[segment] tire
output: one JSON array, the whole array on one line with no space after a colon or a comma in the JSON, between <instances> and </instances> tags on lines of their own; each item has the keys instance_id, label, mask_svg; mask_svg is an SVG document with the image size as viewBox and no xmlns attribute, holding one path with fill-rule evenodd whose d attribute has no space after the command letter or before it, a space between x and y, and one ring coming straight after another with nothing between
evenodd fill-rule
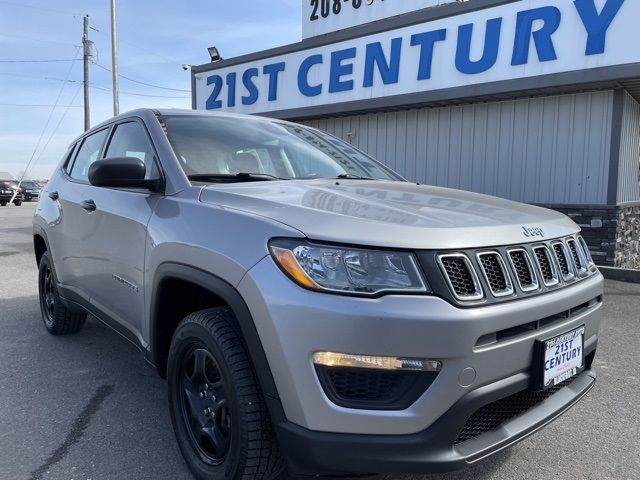
<instances>
[{"instance_id":1,"label":"tire","mask_svg":"<svg viewBox=\"0 0 640 480\"><path fill-rule=\"evenodd\" d=\"M13 202L15 206L21 206L22 204L22 200L14 200L14 202Z\"/></svg>"},{"instance_id":2,"label":"tire","mask_svg":"<svg viewBox=\"0 0 640 480\"><path fill-rule=\"evenodd\" d=\"M7 201L0 201L0 206L5 207L7 205Z\"/></svg>"},{"instance_id":3,"label":"tire","mask_svg":"<svg viewBox=\"0 0 640 480\"><path fill-rule=\"evenodd\" d=\"M171 344L168 361L169 406L174 431L182 454L193 475L200 480L271 480L283 474L285 464L272 428L270 417L244 342L236 329L236 319L230 308L224 307L197 312L184 318L178 326Z\"/></svg>"},{"instance_id":4,"label":"tire","mask_svg":"<svg viewBox=\"0 0 640 480\"><path fill-rule=\"evenodd\" d=\"M59 296L51 262L48 252L45 252L42 256L39 265L39 274L38 278L40 306L44 325L49 333L56 336L71 334L76 333L81 330L86 320L86 313L79 313L69 310L62 302Z\"/></svg>"}]
</instances>

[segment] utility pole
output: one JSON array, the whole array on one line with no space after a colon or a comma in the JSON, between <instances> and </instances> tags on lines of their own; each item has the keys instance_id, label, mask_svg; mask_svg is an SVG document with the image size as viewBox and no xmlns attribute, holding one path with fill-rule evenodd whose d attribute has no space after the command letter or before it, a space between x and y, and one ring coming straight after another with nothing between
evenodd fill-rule
<instances>
[{"instance_id":1,"label":"utility pole","mask_svg":"<svg viewBox=\"0 0 640 480\"><path fill-rule=\"evenodd\" d=\"M83 35L82 39L83 49L84 85L84 127L85 131L90 130L90 117L89 94L89 60L93 53L93 42L90 41L88 37L89 31L89 16L85 15L83 19Z\"/></svg>"},{"instance_id":2,"label":"utility pole","mask_svg":"<svg viewBox=\"0 0 640 480\"><path fill-rule=\"evenodd\" d=\"M111 36L112 58L113 95L113 106L114 116L119 115L119 89L118 66L117 40L116 17L116 0L110 0L111 8Z\"/></svg>"}]
</instances>

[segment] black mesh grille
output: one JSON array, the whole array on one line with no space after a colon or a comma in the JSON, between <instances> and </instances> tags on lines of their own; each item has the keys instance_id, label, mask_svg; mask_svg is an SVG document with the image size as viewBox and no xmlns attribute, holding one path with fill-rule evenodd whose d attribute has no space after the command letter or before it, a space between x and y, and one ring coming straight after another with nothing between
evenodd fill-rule
<instances>
[{"instance_id":1,"label":"black mesh grille","mask_svg":"<svg viewBox=\"0 0 640 480\"><path fill-rule=\"evenodd\" d=\"M561 244L554 244L553 247L555 254L560 266L560 269L563 275L566 276L570 274L567 258L566 258L564 249Z\"/></svg>"},{"instance_id":2,"label":"black mesh grille","mask_svg":"<svg viewBox=\"0 0 640 480\"><path fill-rule=\"evenodd\" d=\"M544 281L548 283L554 281L553 270L551 264L551 260L548 252L546 248L539 248L534 251L541 270Z\"/></svg>"},{"instance_id":3,"label":"black mesh grille","mask_svg":"<svg viewBox=\"0 0 640 480\"><path fill-rule=\"evenodd\" d=\"M544 391L538 391L526 390L489 404L476 411L469 419L457 437L455 444L459 444L488 432L495 430L501 425L507 421L525 412L538 405L565 386L571 383L573 379L567 381Z\"/></svg>"},{"instance_id":4,"label":"black mesh grille","mask_svg":"<svg viewBox=\"0 0 640 480\"><path fill-rule=\"evenodd\" d=\"M530 287L534 284L534 280L528 263L526 259L525 252L517 250L510 252L511 259L516 273L520 283L522 287Z\"/></svg>"},{"instance_id":5,"label":"black mesh grille","mask_svg":"<svg viewBox=\"0 0 640 480\"><path fill-rule=\"evenodd\" d=\"M335 391L341 397L356 400L373 400L384 401L393 398L396 394L396 389L403 383L403 377L396 375L362 372L346 371L337 369L329 372L329 377Z\"/></svg>"},{"instance_id":6,"label":"black mesh grille","mask_svg":"<svg viewBox=\"0 0 640 480\"><path fill-rule=\"evenodd\" d=\"M456 294L461 297L468 297L475 296L477 293L475 284L472 275L466 262L463 257L443 257L441 261L453 289Z\"/></svg>"},{"instance_id":7,"label":"black mesh grille","mask_svg":"<svg viewBox=\"0 0 640 480\"><path fill-rule=\"evenodd\" d=\"M582 269L583 267L579 254L578 254L576 242L572 240L571 239L568 243L569 249L575 264L578 268L578 269Z\"/></svg>"},{"instance_id":8,"label":"black mesh grille","mask_svg":"<svg viewBox=\"0 0 640 480\"><path fill-rule=\"evenodd\" d=\"M480 260L488 281L490 287L493 292L504 292L507 288L507 283L505 275L498 258L497 254L488 254L480 256Z\"/></svg>"}]
</instances>

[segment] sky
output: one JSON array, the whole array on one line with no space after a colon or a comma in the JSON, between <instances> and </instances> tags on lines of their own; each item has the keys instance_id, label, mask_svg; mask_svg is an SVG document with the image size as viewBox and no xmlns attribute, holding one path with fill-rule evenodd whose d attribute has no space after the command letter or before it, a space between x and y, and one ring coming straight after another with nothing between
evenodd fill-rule
<instances>
[{"instance_id":1,"label":"sky","mask_svg":"<svg viewBox=\"0 0 640 480\"><path fill-rule=\"evenodd\" d=\"M109 18L109 0L0 0L0 170L18 176L32 159L26 177L43 179L48 177L61 159L71 141L83 132L82 83L82 17L87 13L90 18L90 38L95 44L94 64L90 65L90 92L91 124L96 125L112 116L110 23ZM191 108L190 73L183 70L182 64L203 64L209 61L207 47L216 45L225 59L301 40L301 0L189 0L183 1L153 0L117 0L117 30L120 74L128 78L120 78L120 112L142 107ZM44 60L64 60L53 62L40 62Z\"/></svg>"}]
</instances>

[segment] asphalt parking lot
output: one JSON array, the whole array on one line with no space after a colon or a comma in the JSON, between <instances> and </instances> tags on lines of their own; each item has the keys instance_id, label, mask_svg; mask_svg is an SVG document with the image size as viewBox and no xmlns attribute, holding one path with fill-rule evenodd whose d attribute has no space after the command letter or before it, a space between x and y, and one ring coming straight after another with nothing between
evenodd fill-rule
<instances>
[{"instance_id":1,"label":"asphalt parking lot","mask_svg":"<svg viewBox=\"0 0 640 480\"><path fill-rule=\"evenodd\" d=\"M166 386L135 349L106 327L91 319L79 335L57 338L48 335L41 323L37 294L37 273L31 245L31 220L36 204L26 204L21 207L0 207L0 389L0 479L191 479L176 445L168 418ZM616 282L606 282L605 317L596 364L599 376L597 384L587 397L552 425L514 447L473 468L454 474L442 476L388 476L385 480L538 479L640 479L640 286Z\"/></svg>"}]
</instances>

